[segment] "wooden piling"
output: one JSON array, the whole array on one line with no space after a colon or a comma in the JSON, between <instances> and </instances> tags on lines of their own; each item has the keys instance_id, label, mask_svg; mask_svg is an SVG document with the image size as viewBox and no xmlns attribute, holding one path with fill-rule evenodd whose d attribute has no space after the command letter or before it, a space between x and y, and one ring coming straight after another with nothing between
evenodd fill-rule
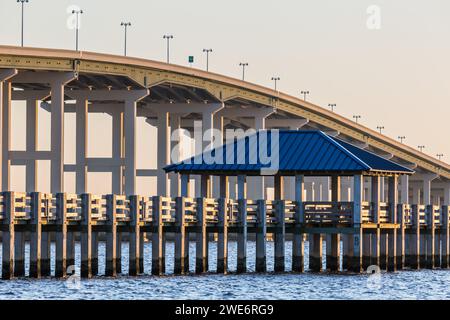
<instances>
[{"instance_id":1,"label":"wooden piling","mask_svg":"<svg viewBox=\"0 0 450 320\"><path fill-rule=\"evenodd\" d=\"M91 220L92 204L92 198L91 194L81 194L81 201L82 204L81 209L81 229L80 236L81 258L81 278L92 278L92 267L91 263L92 251L92 246L91 242L92 238L92 224Z\"/></svg>"},{"instance_id":2,"label":"wooden piling","mask_svg":"<svg viewBox=\"0 0 450 320\"><path fill-rule=\"evenodd\" d=\"M410 232L409 233L409 243L408 254L406 258L407 264L411 269L420 269L420 222L419 209L418 205L412 205L411 208L412 223Z\"/></svg>"},{"instance_id":3,"label":"wooden piling","mask_svg":"<svg viewBox=\"0 0 450 320\"><path fill-rule=\"evenodd\" d=\"M208 243L208 236L206 228L206 198L202 197L197 199L197 218L196 241L196 264L195 271L197 274L207 272L208 270L208 253L207 249Z\"/></svg>"},{"instance_id":4,"label":"wooden piling","mask_svg":"<svg viewBox=\"0 0 450 320\"><path fill-rule=\"evenodd\" d=\"M67 264L66 257L67 251L67 223L66 219L67 207L67 195L64 193L58 193L56 196L56 200L57 230L55 234L55 255L56 253L55 262L55 277L62 278L66 276Z\"/></svg>"},{"instance_id":5,"label":"wooden piling","mask_svg":"<svg viewBox=\"0 0 450 320\"><path fill-rule=\"evenodd\" d=\"M41 238L42 234L41 217L41 204L42 200L41 193L33 192L31 195L31 215L30 238L30 265L29 276L32 278L41 278Z\"/></svg>"},{"instance_id":6,"label":"wooden piling","mask_svg":"<svg viewBox=\"0 0 450 320\"><path fill-rule=\"evenodd\" d=\"M185 213L185 198L181 197L176 197L175 220L176 229L175 234L175 253L174 270L174 274L184 274L185 270L185 255L186 245L185 241L186 237L185 232L186 234Z\"/></svg>"},{"instance_id":7,"label":"wooden piling","mask_svg":"<svg viewBox=\"0 0 450 320\"><path fill-rule=\"evenodd\" d=\"M431 205L427 205L426 208L426 213L427 217L426 218L427 222L426 243L427 241L426 250L426 268L429 269L433 269L435 266L435 235L436 229L435 231L434 212L434 207Z\"/></svg>"},{"instance_id":8,"label":"wooden piling","mask_svg":"<svg viewBox=\"0 0 450 320\"><path fill-rule=\"evenodd\" d=\"M350 262L351 258L353 255L353 236L350 234L344 234L343 237L343 252L342 269L345 270L350 271Z\"/></svg>"},{"instance_id":9,"label":"wooden piling","mask_svg":"<svg viewBox=\"0 0 450 320\"><path fill-rule=\"evenodd\" d=\"M396 257L397 249L397 231L396 229L392 229L388 231L388 244L387 242L388 248L387 253L388 257L387 262L387 271L396 271L397 269L397 255Z\"/></svg>"},{"instance_id":10,"label":"wooden piling","mask_svg":"<svg viewBox=\"0 0 450 320\"><path fill-rule=\"evenodd\" d=\"M22 231L16 231L15 233L14 250L14 276L17 277L24 277L25 275L25 232L21 230Z\"/></svg>"},{"instance_id":11,"label":"wooden piling","mask_svg":"<svg viewBox=\"0 0 450 320\"><path fill-rule=\"evenodd\" d=\"M285 272L285 200L277 200L275 204L276 206L276 220L277 222L275 227L274 238L274 259L275 257L274 270L276 272Z\"/></svg>"},{"instance_id":12,"label":"wooden piling","mask_svg":"<svg viewBox=\"0 0 450 320\"><path fill-rule=\"evenodd\" d=\"M116 209L116 203L114 195L106 195L107 213L107 224L108 228L106 232L106 251L105 276L115 277L117 275L116 266L117 234Z\"/></svg>"},{"instance_id":13,"label":"wooden piling","mask_svg":"<svg viewBox=\"0 0 450 320\"><path fill-rule=\"evenodd\" d=\"M144 273L145 269L144 268L144 248L146 236L146 233L142 231L141 231L139 235L139 256L138 260L139 264L139 269L140 273Z\"/></svg>"},{"instance_id":14,"label":"wooden piling","mask_svg":"<svg viewBox=\"0 0 450 320\"><path fill-rule=\"evenodd\" d=\"M366 230L363 230L363 248L362 246L363 254L363 259L362 257L363 264L363 269L366 270L371 264L371 255L372 243L371 238L372 240L372 235L370 231Z\"/></svg>"},{"instance_id":15,"label":"wooden piling","mask_svg":"<svg viewBox=\"0 0 450 320\"><path fill-rule=\"evenodd\" d=\"M66 261L67 267L71 266L75 266L75 242L76 234L78 234L74 231L68 231L66 237Z\"/></svg>"},{"instance_id":16,"label":"wooden piling","mask_svg":"<svg viewBox=\"0 0 450 320\"><path fill-rule=\"evenodd\" d=\"M139 203L140 200L138 196L133 195L129 197L130 210L129 237L129 276L137 276L140 272L140 267L139 263L140 255L140 246L142 245L140 242L140 226Z\"/></svg>"},{"instance_id":17,"label":"wooden piling","mask_svg":"<svg viewBox=\"0 0 450 320\"><path fill-rule=\"evenodd\" d=\"M398 204L397 214L398 218L399 229L397 231L397 251L396 255L397 259L396 264L397 264L397 268L401 270L405 268L405 254L406 236L405 229L406 227L405 222L405 218L406 204Z\"/></svg>"},{"instance_id":18,"label":"wooden piling","mask_svg":"<svg viewBox=\"0 0 450 320\"><path fill-rule=\"evenodd\" d=\"M380 266L380 235L381 233L380 228L376 228L371 235L371 240L370 265Z\"/></svg>"},{"instance_id":19,"label":"wooden piling","mask_svg":"<svg viewBox=\"0 0 450 320\"><path fill-rule=\"evenodd\" d=\"M449 268L450 266L450 259L449 261L450 253L450 232L449 213L450 209L449 206L445 205L446 206L442 206L442 219L441 236L442 250L441 267L444 268Z\"/></svg>"},{"instance_id":20,"label":"wooden piling","mask_svg":"<svg viewBox=\"0 0 450 320\"><path fill-rule=\"evenodd\" d=\"M267 226L266 213L267 215L266 204L266 200L257 200L257 218L256 241L256 272L267 272L266 257L266 244Z\"/></svg>"},{"instance_id":21,"label":"wooden piling","mask_svg":"<svg viewBox=\"0 0 450 320\"><path fill-rule=\"evenodd\" d=\"M121 233L118 229L116 235L116 272L119 274L123 273L122 272L122 231Z\"/></svg>"},{"instance_id":22,"label":"wooden piling","mask_svg":"<svg viewBox=\"0 0 450 320\"><path fill-rule=\"evenodd\" d=\"M97 277L99 268L98 259L99 238L99 233L92 230L91 237L91 263L92 275Z\"/></svg>"},{"instance_id":23,"label":"wooden piling","mask_svg":"<svg viewBox=\"0 0 450 320\"><path fill-rule=\"evenodd\" d=\"M217 253L217 273L222 273L226 274L228 271L228 210L228 200L229 199L225 198L218 199L219 204L218 223L218 230Z\"/></svg>"},{"instance_id":24,"label":"wooden piling","mask_svg":"<svg viewBox=\"0 0 450 320\"><path fill-rule=\"evenodd\" d=\"M247 265L246 261L247 255L247 199L238 199L238 217L237 240L237 273L243 273L247 272Z\"/></svg>"},{"instance_id":25,"label":"wooden piling","mask_svg":"<svg viewBox=\"0 0 450 320\"><path fill-rule=\"evenodd\" d=\"M4 211L5 213L3 222L2 243L2 279L6 280L8 279L12 279L14 275L14 244L15 240L14 219L14 206L15 208L14 199L14 193L10 192L3 192Z\"/></svg>"},{"instance_id":26,"label":"wooden piling","mask_svg":"<svg viewBox=\"0 0 450 320\"><path fill-rule=\"evenodd\" d=\"M353 244L352 242L353 248L353 253L349 260L349 271L360 273L363 271L362 266L362 247L363 243L362 228L357 228L352 236Z\"/></svg>"},{"instance_id":27,"label":"wooden piling","mask_svg":"<svg viewBox=\"0 0 450 320\"><path fill-rule=\"evenodd\" d=\"M296 175L295 180L295 193L296 205L294 215L293 239L292 250L292 271L297 272L304 272L304 235L302 232L302 228L304 221L304 175Z\"/></svg>"},{"instance_id":28,"label":"wooden piling","mask_svg":"<svg viewBox=\"0 0 450 320\"><path fill-rule=\"evenodd\" d=\"M331 272L335 272L339 271L340 267L340 241L341 237L340 234L336 233L331 233L333 234L328 234L326 238L326 264L327 270Z\"/></svg>"},{"instance_id":29,"label":"wooden piling","mask_svg":"<svg viewBox=\"0 0 450 320\"><path fill-rule=\"evenodd\" d=\"M309 267L310 271L315 272L321 272L323 269L322 264L323 248L323 244L322 235L318 233L313 233L315 234L309 234Z\"/></svg>"},{"instance_id":30,"label":"wooden piling","mask_svg":"<svg viewBox=\"0 0 450 320\"><path fill-rule=\"evenodd\" d=\"M379 266L381 270L387 270L388 249L388 236L386 230L382 230L380 234L380 264Z\"/></svg>"},{"instance_id":31,"label":"wooden piling","mask_svg":"<svg viewBox=\"0 0 450 320\"><path fill-rule=\"evenodd\" d=\"M163 232L162 209L162 197L158 196L153 196L153 218L152 247L152 275L161 275L163 272L163 262L164 264L163 255L163 248L164 244L163 237Z\"/></svg>"},{"instance_id":32,"label":"wooden piling","mask_svg":"<svg viewBox=\"0 0 450 320\"><path fill-rule=\"evenodd\" d=\"M41 239L41 275L44 277L49 277L51 274L51 250L50 252L51 246L51 232L49 231L44 231L46 232L42 232Z\"/></svg>"}]
</instances>

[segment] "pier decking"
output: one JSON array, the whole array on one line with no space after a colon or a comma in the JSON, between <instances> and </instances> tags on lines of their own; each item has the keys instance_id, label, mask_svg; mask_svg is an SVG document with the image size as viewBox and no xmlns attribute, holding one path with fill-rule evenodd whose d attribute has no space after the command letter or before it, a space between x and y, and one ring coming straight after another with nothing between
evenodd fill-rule
<instances>
[{"instance_id":1,"label":"pier decking","mask_svg":"<svg viewBox=\"0 0 450 320\"><path fill-rule=\"evenodd\" d=\"M381 203L377 206L370 202L362 202L361 222L355 224L354 202L300 202L283 200L265 201L179 197L175 198L108 195L104 196L60 194L2 192L1 196L0 227L2 234L2 279L25 276L25 237L27 233L30 241L29 276L33 278L52 276L59 278L66 276L67 267L74 264L74 234L79 233L81 252L81 277L89 278L98 274L98 245L100 232L106 236L105 276L115 276L120 272L121 250L121 234L127 234L129 241L129 274L134 276L142 273L148 266L143 263L143 243L145 234L152 240L151 274L156 275L173 272L165 269L165 235L170 232L175 234L175 249L174 274L185 274L189 271L188 234L195 234L196 273L208 272L208 234L217 233L217 273L226 273L228 257L228 234L236 234L238 243L237 262L237 273L247 272L247 260L256 259L256 272L266 272L266 253L267 233L274 233L275 263L275 272L285 272L285 242L288 235L292 237L292 266L293 272L305 272L304 244L306 235L309 242L309 270L315 272L322 271L322 242L326 241L326 268L330 271L344 271L361 272L374 263L383 269L392 271L405 268L449 268L449 207L398 204L395 208L388 203ZM248 234L256 234L256 256L249 257L247 251ZM55 239L55 273L50 275L50 239ZM340 265L340 244L341 240L343 244L343 261Z\"/></svg>"}]
</instances>

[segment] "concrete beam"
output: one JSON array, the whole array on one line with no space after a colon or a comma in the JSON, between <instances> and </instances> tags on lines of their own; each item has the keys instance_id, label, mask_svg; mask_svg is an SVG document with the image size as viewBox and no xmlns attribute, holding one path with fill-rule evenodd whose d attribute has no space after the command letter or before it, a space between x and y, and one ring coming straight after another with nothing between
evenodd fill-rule
<instances>
[{"instance_id":1,"label":"concrete beam","mask_svg":"<svg viewBox=\"0 0 450 320\"><path fill-rule=\"evenodd\" d=\"M66 92L67 95L73 99L77 100L80 99L86 99L90 101L139 101L149 95L149 89L143 89L141 90L71 90Z\"/></svg>"},{"instance_id":2,"label":"concrete beam","mask_svg":"<svg viewBox=\"0 0 450 320\"><path fill-rule=\"evenodd\" d=\"M48 72L40 71L36 72L24 71L20 71L12 80L13 84L33 83L44 84L48 84L61 83L66 84L79 77L77 72Z\"/></svg>"}]
</instances>

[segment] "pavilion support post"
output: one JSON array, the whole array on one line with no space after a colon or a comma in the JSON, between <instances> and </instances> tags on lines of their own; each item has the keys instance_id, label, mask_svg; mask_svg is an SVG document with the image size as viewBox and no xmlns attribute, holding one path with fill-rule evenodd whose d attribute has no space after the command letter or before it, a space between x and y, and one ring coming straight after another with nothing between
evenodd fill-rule
<instances>
[{"instance_id":1,"label":"pavilion support post","mask_svg":"<svg viewBox=\"0 0 450 320\"><path fill-rule=\"evenodd\" d=\"M163 274L164 267L163 266L164 261L163 257L164 249L163 251L164 241L163 227L162 212L162 197L158 196L153 196L153 221L152 244L152 275L159 275Z\"/></svg>"},{"instance_id":2,"label":"pavilion support post","mask_svg":"<svg viewBox=\"0 0 450 320\"><path fill-rule=\"evenodd\" d=\"M363 259L362 257L363 267L362 265L363 270L367 270L367 269L371 264L371 259L372 239L372 235L371 231L367 230L363 230L363 244L362 248L363 252Z\"/></svg>"},{"instance_id":3,"label":"pavilion support post","mask_svg":"<svg viewBox=\"0 0 450 320\"><path fill-rule=\"evenodd\" d=\"M136 276L141 273L140 266L140 248L143 244L139 241L141 240L139 207L140 197L135 195L129 196L130 206L130 216L129 239L129 276Z\"/></svg>"},{"instance_id":4,"label":"pavilion support post","mask_svg":"<svg viewBox=\"0 0 450 320\"><path fill-rule=\"evenodd\" d=\"M384 230L382 230L380 234L380 265L379 265L381 270L387 270L387 266L388 252L387 253L388 248L388 244L389 238L388 233Z\"/></svg>"},{"instance_id":5,"label":"pavilion support post","mask_svg":"<svg viewBox=\"0 0 450 320\"><path fill-rule=\"evenodd\" d=\"M74 231L68 231L66 237L66 262L68 267L71 266L75 266L75 240L76 232Z\"/></svg>"},{"instance_id":6,"label":"pavilion support post","mask_svg":"<svg viewBox=\"0 0 450 320\"><path fill-rule=\"evenodd\" d=\"M397 212L398 206L398 177L399 176L395 175L388 178L388 183L389 213L389 221L393 224L397 224L398 220ZM389 235L388 252L388 263L387 267L388 271L397 271L397 229L393 228L388 231Z\"/></svg>"},{"instance_id":7,"label":"pavilion support post","mask_svg":"<svg viewBox=\"0 0 450 320\"><path fill-rule=\"evenodd\" d=\"M267 272L266 257L266 243L267 227L266 225L267 221L266 217L267 213L266 208L266 200L257 200L257 220L256 243L256 272Z\"/></svg>"},{"instance_id":8,"label":"pavilion support post","mask_svg":"<svg viewBox=\"0 0 450 320\"><path fill-rule=\"evenodd\" d=\"M186 229L185 218L185 197L177 197L175 201L176 201L175 219L176 223L175 239L175 253L174 270L174 274L184 274L185 270L185 256L186 245L185 240L186 238L185 233Z\"/></svg>"},{"instance_id":9,"label":"pavilion support post","mask_svg":"<svg viewBox=\"0 0 450 320\"><path fill-rule=\"evenodd\" d=\"M343 235L343 252L342 269L345 270L350 271L351 267L350 266L350 262L353 255L353 235L351 234L347 234Z\"/></svg>"},{"instance_id":10,"label":"pavilion support post","mask_svg":"<svg viewBox=\"0 0 450 320\"><path fill-rule=\"evenodd\" d=\"M228 208L228 197L220 197L219 202L218 226L219 230L218 232L217 251L217 273L222 273L226 274L228 270L228 216L227 212ZM223 186L223 181L225 177L220 177L220 188L222 194Z\"/></svg>"},{"instance_id":11,"label":"pavilion support post","mask_svg":"<svg viewBox=\"0 0 450 320\"><path fill-rule=\"evenodd\" d=\"M3 223L5 228L3 229L2 236L2 279L5 280L12 279L14 276L14 245L15 241L14 214L14 192L4 192L3 195L4 209L5 213Z\"/></svg>"},{"instance_id":12,"label":"pavilion support post","mask_svg":"<svg viewBox=\"0 0 450 320\"><path fill-rule=\"evenodd\" d=\"M450 207L449 205L445 205L443 206L442 207L442 219L443 221L441 229L442 252L441 263L442 268L449 268L450 266L450 262L449 258L450 254L450 240L449 242L450 237L449 220Z\"/></svg>"},{"instance_id":13,"label":"pavilion support post","mask_svg":"<svg viewBox=\"0 0 450 320\"><path fill-rule=\"evenodd\" d=\"M17 277L21 277L25 276L25 232L21 231L16 231L15 233L14 250L15 251L14 256L14 276Z\"/></svg>"},{"instance_id":14,"label":"pavilion support post","mask_svg":"<svg viewBox=\"0 0 450 320\"><path fill-rule=\"evenodd\" d=\"M49 277L51 274L51 250L50 252L51 246L51 234L53 234L49 231L44 231L46 232L42 232L41 243L41 273L43 277Z\"/></svg>"},{"instance_id":15,"label":"pavilion support post","mask_svg":"<svg viewBox=\"0 0 450 320\"><path fill-rule=\"evenodd\" d=\"M208 271L208 253L207 248L208 244L207 233L206 226L207 228L206 215L206 210L207 202L205 197L197 198L197 221L196 244L196 266L195 271L197 274L204 273Z\"/></svg>"},{"instance_id":16,"label":"pavilion support post","mask_svg":"<svg viewBox=\"0 0 450 320\"><path fill-rule=\"evenodd\" d=\"M294 224L293 238L292 267L293 272L304 272L304 235L302 232L302 227L304 223L304 193L305 189L304 182L304 175L295 175L295 198L296 204L294 216L295 226Z\"/></svg>"},{"instance_id":17,"label":"pavilion support post","mask_svg":"<svg viewBox=\"0 0 450 320\"><path fill-rule=\"evenodd\" d=\"M420 269L420 239L421 241L420 234L420 213L419 215L420 206L417 204L413 204L411 207L412 224L411 226L409 246L408 250L409 252L407 262L411 269Z\"/></svg>"},{"instance_id":18,"label":"pavilion support post","mask_svg":"<svg viewBox=\"0 0 450 320\"><path fill-rule=\"evenodd\" d=\"M63 278L66 276L67 264L67 220L66 216L67 212L67 195L64 193L59 193L56 195L57 205L57 229L55 236L55 250L56 254L55 265L55 277L59 278Z\"/></svg>"},{"instance_id":19,"label":"pavilion support post","mask_svg":"<svg viewBox=\"0 0 450 320\"><path fill-rule=\"evenodd\" d=\"M41 206L42 198L41 193L35 192L31 192L32 213L31 227L30 238L30 263L29 276L32 278L41 278L41 238L42 234L41 215Z\"/></svg>"},{"instance_id":20,"label":"pavilion support post","mask_svg":"<svg viewBox=\"0 0 450 320\"><path fill-rule=\"evenodd\" d=\"M381 191L382 193L381 186L381 176L371 176L371 194L372 210L372 214L373 222L377 224L377 228L371 235L371 250L370 254L371 256L370 260L370 264L380 266L380 251L381 231L379 226L380 218L380 213Z\"/></svg>"},{"instance_id":21,"label":"pavilion support post","mask_svg":"<svg viewBox=\"0 0 450 320\"><path fill-rule=\"evenodd\" d=\"M405 212L407 211L407 207L409 202L409 175L403 175L400 177L400 181L401 191L400 189L401 202L397 206L397 212L398 222L400 227L397 233L397 268L404 269L406 265L406 246L407 240L410 237L406 235Z\"/></svg>"},{"instance_id":22,"label":"pavilion support post","mask_svg":"<svg viewBox=\"0 0 450 320\"><path fill-rule=\"evenodd\" d=\"M238 217L237 240L237 250L238 248L237 257L237 273L245 273L247 270L247 212L246 186L246 175L239 175L237 179L238 181Z\"/></svg>"},{"instance_id":23,"label":"pavilion support post","mask_svg":"<svg viewBox=\"0 0 450 320\"><path fill-rule=\"evenodd\" d=\"M362 211L363 189L363 182L364 180L362 175L354 175L353 180L354 184L353 191L353 226L354 230L353 237L353 255L349 263L349 267L350 271L361 273L362 269L362 226L361 228L362 220Z\"/></svg>"},{"instance_id":24,"label":"pavilion support post","mask_svg":"<svg viewBox=\"0 0 450 320\"><path fill-rule=\"evenodd\" d=\"M326 266L328 270L334 272L339 270L340 250L340 241L341 237L339 233L333 233L331 234L327 234L326 241ZM341 190L341 185L340 176L335 175L331 177L331 200L336 206L340 202ZM328 188L324 188L326 189L325 193L328 198Z\"/></svg>"},{"instance_id":25,"label":"pavilion support post","mask_svg":"<svg viewBox=\"0 0 450 320\"><path fill-rule=\"evenodd\" d=\"M99 266L98 261L98 253L99 241L99 237L98 232L93 231L92 229L91 236L91 270L92 276L97 276L99 268L97 267Z\"/></svg>"},{"instance_id":26,"label":"pavilion support post","mask_svg":"<svg viewBox=\"0 0 450 320\"><path fill-rule=\"evenodd\" d=\"M181 174L180 180L181 186L181 196L184 197L190 198L190 175L188 174ZM188 229L185 229L185 252L184 260L185 264L184 265L185 268L183 272L185 273L189 273L189 250L190 246L189 235Z\"/></svg>"},{"instance_id":27,"label":"pavilion support post","mask_svg":"<svg viewBox=\"0 0 450 320\"><path fill-rule=\"evenodd\" d=\"M426 243L426 269L434 269L436 262L435 260L436 244L435 240L436 236L436 232L434 214L434 209L433 205L426 205L425 209L426 211L427 228Z\"/></svg>"},{"instance_id":28,"label":"pavilion support post","mask_svg":"<svg viewBox=\"0 0 450 320\"><path fill-rule=\"evenodd\" d=\"M380 242L381 232L380 228L376 228L371 235L371 250L370 265L373 265L380 266Z\"/></svg>"},{"instance_id":29,"label":"pavilion support post","mask_svg":"<svg viewBox=\"0 0 450 320\"><path fill-rule=\"evenodd\" d=\"M116 270L118 274L121 274L122 272L122 232L121 232L118 230L117 229L116 236Z\"/></svg>"},{"instance_id":30,"label":"pavilion support post","mask_svg":"<svg viewBox=\"0 0 450 320\"><path fill-rule=\"evenodd\" d=\"M282 200L284 196L284 178L280 175L275 175L275 201L276 199L275 207L276 222L274 237L274 259L275 257L274 270L276 272L285 272L285 202Z\"/></svg>"}]
</instances>

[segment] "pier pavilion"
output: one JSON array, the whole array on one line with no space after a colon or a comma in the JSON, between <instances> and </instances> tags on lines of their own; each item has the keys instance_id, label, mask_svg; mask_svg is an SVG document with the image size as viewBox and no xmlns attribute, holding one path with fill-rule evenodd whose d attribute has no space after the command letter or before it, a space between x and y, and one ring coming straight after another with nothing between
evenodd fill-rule
<instances>
[{"instance_id":1,"label":"pier pavilion","mask_svg":"<svg viewBox=\"0 0 450 320\"><path fill-rule=\"evenodd\" d=\"M309 268L313 271L322 271L322 244L324 234L326 238L327 269L334 271L340 270L339 260L341 235L343 236L344 254L343 269L359 272L371 264L384 266L394 271L398 262L403 265L404 241L404 230L400 230L404 224L403 215L398 213L398 176L414 174L412 170L348 143L330 136L320 131L266 130L244 137L233 142L205 152L180 163L167 166L164 170L181 174L181 196L190 197L190 175L197 175L201 176L201 197L211 198L211 176L220 176L220 198L229 199L229 176L237 176L237 198L240 207L238 221L238 268L245 269L247 232L251 221L255 222L257 238L257 270L265 270L265 239L268 226L275 235L275 271L284 271L285 232L293 233L293 271L304 271L304 233L309 237ZM331 178L331 202L305 201L304 176L326 176ZM247 199L247 176L273 176L275 189L275 203L262 199ZM345 175L353 178L353 201L341 201L340 197L341 179ZM248 216L249 206L256 204L264 206L277 206L277 216L272 219L265 208L262 215L254 219ZM288 176L295 176L295 199L284 200L284 178ZM388 179L388 203L382 203L380 199L380 180L383 176ZM370 195L363 190L364 179L370 179ZM263 161L263 157L271 158L276 164ZM219 243L223 242L224 235L219 235ZM291 210L286 210L286 206L291 206Z\"/></svg>"}]
</instances>

